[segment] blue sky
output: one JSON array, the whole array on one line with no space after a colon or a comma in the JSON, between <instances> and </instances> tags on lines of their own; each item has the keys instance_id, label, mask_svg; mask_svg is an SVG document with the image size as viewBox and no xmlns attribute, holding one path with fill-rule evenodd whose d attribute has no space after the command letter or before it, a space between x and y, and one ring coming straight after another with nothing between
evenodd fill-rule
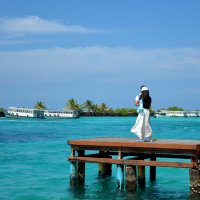
<instances>
[{"instance_id":1,"label":"blue sky","mask_svg":"<svg viewBox=\"0 0 200 200\"><path fill-rule=\"evenodd\" d=\"M200 11L200 0L137 0L108 0L39 0L0 0L0 70L1 74L0 83L0 107L16 106L25 107L33 107L37 101L43 101L49 109L62 109L68 99L73 98L81 104L89 99L98 104L104 102L110 107L114 108L121 107L134 107L134 99L141 85L146 84L149 88L153 101L152 108L156 109L177 106L187 109L200 109Z\"/></svg>"}]
</instances>

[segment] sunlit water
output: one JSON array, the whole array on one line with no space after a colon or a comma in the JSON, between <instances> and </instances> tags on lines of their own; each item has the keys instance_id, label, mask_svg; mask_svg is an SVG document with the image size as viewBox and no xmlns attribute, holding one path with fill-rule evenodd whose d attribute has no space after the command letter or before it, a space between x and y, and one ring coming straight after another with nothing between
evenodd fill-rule
<instances>
[{"instance_id":1,"label":"sunlit water","mask_svg":"<svg viewBox=\"0 0 200 200\"><path fill-rule=\"evenodd\" d=\"M149 181L149 169L147 166L146 175L146 185L145 189L139 189L134 193L116 191L116 165L112 165L112 176L105 179L98 179L98 164L86 164L86 178L84 188L72 189L69 186L69 163L67 158L70 154L70 146L67 145L67 140L100 137L117 137L136 138L130 131L130 129L134 123L136 118L132 117L82 117L78 119L8 119L0 118L0 199L5 200L46 200L52 199L56 200L79 199L106 199L121 200L134 199L138 200L143 199L198 199L198 197L190 196L189 187L189 170L178 168L157 168L157 179L153 183ZM153 130L153 137L156 138L200 140L200 118L152 118L151 122Z\"/></svg>"}]
</instances>

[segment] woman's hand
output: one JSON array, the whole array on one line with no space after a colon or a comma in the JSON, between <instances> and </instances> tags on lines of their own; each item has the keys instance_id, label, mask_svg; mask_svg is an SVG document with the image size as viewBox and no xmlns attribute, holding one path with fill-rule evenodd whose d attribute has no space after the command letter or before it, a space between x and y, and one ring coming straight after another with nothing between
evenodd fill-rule
<instances>
[{"instance_id":1,"label":"woman's hand","mask_svg":"<svg viewBox=\"0 0 200 200\"><path fill-rule=\"evenodd\" d=\"M135 106L139 106L139 101L135 101Z\"/></svg>"}]
</instances>

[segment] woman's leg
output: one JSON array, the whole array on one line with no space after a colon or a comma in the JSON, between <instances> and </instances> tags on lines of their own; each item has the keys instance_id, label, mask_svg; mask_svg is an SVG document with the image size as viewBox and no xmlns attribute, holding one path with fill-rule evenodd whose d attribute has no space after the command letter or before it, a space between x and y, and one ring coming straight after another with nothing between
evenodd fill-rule
<instances>
[{"instance_id":1,"label":"woman's leg","mask_svg":"<svg viewBox=\"0 0 200 200\"><path fill-rule=\"evenodd\" d=\"M145 133L145 138L152 139L152 129L150 123L150 113L148 109L144 109L144 122L145 126L144 124L145 129L144 127L145 131L144 129Z\"/></svg>"}]
</instances>

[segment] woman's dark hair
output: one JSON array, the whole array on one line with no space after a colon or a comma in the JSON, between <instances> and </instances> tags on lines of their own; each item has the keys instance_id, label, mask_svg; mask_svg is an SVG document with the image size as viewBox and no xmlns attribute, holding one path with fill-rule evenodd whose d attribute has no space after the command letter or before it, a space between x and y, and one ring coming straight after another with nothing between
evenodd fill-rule
<instances>
[{"instance_id":1,"label":"woman's dark hair","mask_svg":"<svg viewBox=\"0 0 200 200\"><path fill-rule=\"evenodd\" d=\"M146 93L145 97L144 94L142 94L140 95L140 99L143 99L143 107L147 109L149 109L151 105L151 100L152 102L150 95L149 96L149 91L145 91ZM146 85L142 85L140 89L141 91L142 87L146 87Z\"/></svg>"}]
</instances>

